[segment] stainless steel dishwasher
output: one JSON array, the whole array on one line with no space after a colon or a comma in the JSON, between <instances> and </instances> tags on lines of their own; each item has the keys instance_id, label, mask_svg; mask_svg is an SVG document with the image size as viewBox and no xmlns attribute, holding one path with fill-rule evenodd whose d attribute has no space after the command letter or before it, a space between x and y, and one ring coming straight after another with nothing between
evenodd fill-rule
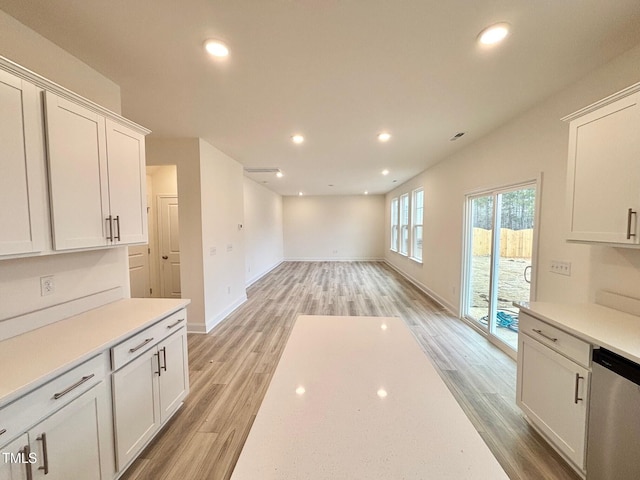
<instances>
[{"instance_id":1,"label":"stainless steel dishwasher","mask_svg":"<svg viewBox=\"0 0 640 480\"><path fill-rule=\"evenodd\" d=\"M640 478L640 365L602 348L594 351L593 356L587 452L587 480L636 480Z\"/></svg>"}]
</instances>

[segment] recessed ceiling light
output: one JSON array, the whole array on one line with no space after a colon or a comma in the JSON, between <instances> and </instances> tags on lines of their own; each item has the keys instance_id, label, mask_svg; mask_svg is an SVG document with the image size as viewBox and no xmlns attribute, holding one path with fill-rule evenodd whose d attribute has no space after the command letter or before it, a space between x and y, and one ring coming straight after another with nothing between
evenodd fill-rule
<instances>
[{"instance_id":1,"label":"recessed ceiling light","mask_svg":"<svg viewBox=\"0 0 640 480\"><path fill-rule=\"evenodd\" d=\"M281 171L277 171L279 172L276 172L276 176L279 178L282 178L283 177L283 173Z\"/></svg>"},{"instance_id":2,"label":"recessed ceiling light","mask_svg":"<svg viewBox=\"0 0 640 480\"><path fill-rule=\"evenodd\" d=\"M391 134L387 132L381 132L383 133L379 133L377 137L379 141L383 142L387 142L391 137Z\"/></svg>"},{"instance_id":3,"label":"recessed ceiling light","mask_svg":"<svg viewBox=\"0 0 640 480\"><path fill-rule=\"evenodd\" d=\"M364 195L368 195L369 192L368 191L364 191Z\"/></svg>"},{"instance_id":4,"label":"recessed ceiling light","mask_svg":"<svg viewBox=\"0 0 640 480\"><path fill-rule=\"evenodd\" d=\"M306 391L306 390L303 386L299 386L296 390L296 394L301 395L303 395Z\"/></svg>"},{"instance_id":5,"label":"recessed ceiling light","mask_svg":"<svg viewBox=\"0 0 640 480\"><path fill-rule=\"evenodd\" d=\"M381 398L383 398L387 397L388 394L386 390L384 389L380 389L377 391L377 395Z\"/></svg>"},{"instance_id":6,"label":"recessed ceiling light","mask_svg":"<svg viewBox=\"0 0 640 480\"><path fill-rule=\"evenodd\" d=\"M386 176L387 175L390 173L388 169L384 169L381 173L381 174Z\"/></svg>"},{"instance_id":7,"label":"recessed ceiling light","mask_svg":"<svg viewBox=\"0 0 640 480\"><path fill-rule=\"evenodd\" d=\"M297 144L300 144L304 142L304 138L302 135L298 134L291 136L292 141Z\"/></svg>"},{"instance_id":8,"label":"recessed ceiling light","mask_svg":"<svg viewBox=\"0 0 640 480\"><path fill-rule=\"evenodd\" d=\"M303 196L303 192L299 191L301 192L298 192L299 197L300 196Z\"/></svg>"},{"instance_id":9,"label":"recessed ceiling light","mask_svg":"<svg viewBox=\"0 0 640 480\"><path fill-rule=\"evenodd\" d=\"M509 33L509 24L503 22L490 26L486 28L480 33L478 37L478 41L483 45L494 45L504 40Z\"/></svg>"},{"instance_id":10,"label":"recessed ceiling light","mask_svg":"<svg viewBox=\"0 0 640 480\"><path fill-rule=\"evenodd\" d=\"M204 46L207 52L211 55L215 57L221 58L229 56L229 50L227 46L219 40L210 39L205 42Z\"/></svg>"}]
</instances>

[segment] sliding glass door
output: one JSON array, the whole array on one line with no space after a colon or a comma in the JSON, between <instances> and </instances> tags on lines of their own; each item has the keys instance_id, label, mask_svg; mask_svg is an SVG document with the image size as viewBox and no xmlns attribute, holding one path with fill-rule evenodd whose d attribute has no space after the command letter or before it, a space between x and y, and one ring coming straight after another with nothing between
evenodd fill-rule
<instances>
[{"instance_id":1,"label":"sliding glass door","mask_svg":"<svg viewBox=\"0 0 640 480\"><path fill-rule=\"evenodd\" d=\"M491 335L513 349L517 349L518 309L513 306L514 301L529 301L531 294L531 277L534 254L534 225L536 209L536 184L529 184L467 197L467 228L463 315Z\"/></svg>"}]
</instances>

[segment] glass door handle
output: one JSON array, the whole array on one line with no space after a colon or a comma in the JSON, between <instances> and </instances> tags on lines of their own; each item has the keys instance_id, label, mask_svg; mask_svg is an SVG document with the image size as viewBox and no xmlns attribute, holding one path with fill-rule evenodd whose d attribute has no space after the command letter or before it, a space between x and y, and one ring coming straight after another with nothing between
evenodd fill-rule
<instances>
[{"instance_id":1,"label":"glass door handle","mask_svg":"<svg viewBox=\"0 0 640 480\"><path fill-rule=\"evenodd\" d=\"M531 283L531 275L532 266L530 265L525 267L523 274L525 282L529 284ZM527 273L529 273L529 276L527 276Z\"/></svg>"}]
</instances>

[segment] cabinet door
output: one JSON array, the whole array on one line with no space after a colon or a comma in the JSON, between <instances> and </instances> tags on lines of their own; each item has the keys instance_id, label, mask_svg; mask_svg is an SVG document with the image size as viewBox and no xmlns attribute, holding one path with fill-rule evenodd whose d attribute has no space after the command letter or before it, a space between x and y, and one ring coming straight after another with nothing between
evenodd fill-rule
<instances>
[{"instance_id":1,"label":"cabinet door","mask_svg":"<svg viewBox=\"0 0 640 480\"><path fill-rule=\"evenodd\" d=\"M119 244L144 243L148 242L147 224L145 148L145 137L129 128L107 118L106 127L109 184L110 200L110 211L115 221L114 236Z\"/></svg>"},{"instance_id":2,"label":"cabinet door","mask_svg":"<svg viewBox=\"0 0 640 480\"><path fill-rule=\"evenodd\" d=\"M188 360L186 334L186 329L183 328L173 334L159 345L159 349L161 365L161 375L159 380L160 392L160 408L161 422L164 423L179 406L188 393L189 388L188 369Z\"/></svg>"},{"instance_id":3,"label":"cabinet door","mask_svg":"<svg viewBox=\"0 0 640 480\"><path fill-rule=\"evenodd\" d=\"M116 459L119 472L129 464L152 437L159 428L160 424L158 389L158 377L160 369L158 349L153 348L122 368L113 374L114 421L115 428L116 448Z\"/></svg>"},{"instance_id":4,"label":"cabinet door","mask_svg":"<svg viewBox=\"0 0 640 480\"><path fill-rule=\"evenodd\" d=\"M519 346L517 403L529 418L555 445L569 459L583 471L585 466L585 452L587 409L590 375L589 371L522 333L519 337Z\"/></svg>"},{"instance_id":5,"label":"cabinet door","mask_svg":"<svg viewBox=\"0 0 640 480\"><path fill-rule=\"evenodd\" d=\"M111 234L108 220L109 212L105 128L105 118L85 108L45 91L46 118L52 223L54 247L57 250L103 246L107 244L107 236Z\"/></svg>"},{"instance_id":6,"label":"cabinet door","mask_svg":"<svg viewBox=\"0 0 640 480\"><path fill-rule=\"evenodd\" d=\"M101 454L101 450L107 447L109 441L105 437L103 424L105 417L106 389L104 383L100 383L36 426L29 433L31 451L36 453L38 463L33 466L33 479L62 480L76 479L91 480L99 480L108 478L102 472L101 460L106 457Z\"/></svg>"},{"instance_id":7,"label":"cabinet door","mask_svg":"<svg viewBox=\"0 0 640 480\"><path fill-rule=\"evenodd\" d=\"M640 92L614 102L571 122L570 127L567 200L569 208L569 240L630 244L640 244L640 233L637 228L640 203L640 136L637 131L640 126ZM629 209L636 213L630 215Z\"/></svg>"},{"instance_id":8,"label":"cabinet door","mask_svg":"<svg viewBox=\"0 0 640 480\"><path fill-rule=\"evenodd\" d=\"M0 255L27 253L43 250L44 244L45 207L37 194L45 189L44 166L44 146L42 140L42 127L40 122L38 92L36 87L4 71L0 71L0 156L2 173L0 179Z\"/></svg>"},{"instance_id":9,"label":"cabinet door","mask_svg":"<svg viewBox=\"0 0 640 480\"><path fill-rule=\"evenodd\" d=\"M30 478L28 471L32 472L34 467L29 463L34 458L29 449L28 435L25 434L4 447L0 448L0 480L26 480Z\"/></svg>"}]
</instances>

